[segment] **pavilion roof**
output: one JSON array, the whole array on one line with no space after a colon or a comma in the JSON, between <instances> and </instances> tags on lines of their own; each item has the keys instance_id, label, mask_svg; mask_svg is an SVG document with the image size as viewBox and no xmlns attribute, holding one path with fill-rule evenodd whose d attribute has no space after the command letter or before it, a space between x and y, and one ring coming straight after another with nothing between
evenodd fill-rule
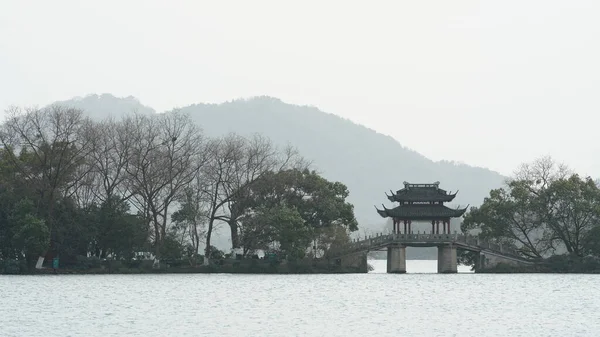
<instances>
[{"instance_id":1,"label":"pavilion roof","mask_svg":"<svg viewBox=\"0 0 600 337\"><path fill-rule=\"evenodd\" d=\"M435 201L448 202L453 200L458 192L452 194L440 188L439 187L439 182L422 184L417 184L404 182L404 188L395 192L391 191L392 195L386 195L391 202L402 202L406 201L413 202L420 202Z\"/></svg>"},{"instance_id":2,"label":"pavilion roof","mask_svg":"<svg viewBox=\"0 0 600 337\"><path fill-rule=\"evenodd\" d=\"M466 211L468 207L462 208L452 209L440 204L410 204L406 205L401 205L391 209L386 208L383 204L383 210L377 209L377 211L383 218L388 217L415 220L438 220L444 218L454 218L462 216Z\"/></svg>"}]
</instances>

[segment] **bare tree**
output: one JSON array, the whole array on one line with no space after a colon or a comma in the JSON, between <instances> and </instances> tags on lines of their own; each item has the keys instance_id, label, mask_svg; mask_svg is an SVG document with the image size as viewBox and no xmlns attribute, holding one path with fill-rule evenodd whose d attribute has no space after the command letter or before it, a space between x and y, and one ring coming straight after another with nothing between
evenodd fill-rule
<instances>
[{"instance_id":1,"label":"bare tree","mask_svg":"<svg viewBox=\"0 0 600 337\"><path fill-rule=\"evenodd\" d=\"M76 175L82 178L71 182L67 188L65 196L71 199L82 209L88 209L98 201L96 190L97 190L93 168L89 160L86 160L76 168Z\"/></svg>"},{"instance_id":2,"label":"bare tree","mask_svg":"<svg viewBox=\"0 0 600 337\"><path fill-rule=\"evenodd\" d=\"M95 196L101 203L114 198L120 201L128 200L131 196L131 194L126 183L127 175L126 169L130 158L133 139L132 135L129 131L134 128L132 126L133 120L131 117L127 117L117 122L112 119L108 119L96 124L94 130L91 130L92 150L89 157L89 161L93 171L95 191Z\"/></svg>"},{"instance_id":3,"label":"bare tree","mask_svg":"<svg viewBox=\"0 0 600 337\"><path fill-rule=\"evenodd\" d=\"M557 162L549 156L545 156L535 160L533 162L521 164L514 174L514 178L509 181L524 181L529 183L529 190L533 193L538 194L540 190L547 188L553 181L566 178L574 172L565 164Z\"/></svg>"},{"instance_id":4,"label":"bare tree","mask_svg":"<svg viewBox=\"0 0 600 337\"><path fill-rule=\"evenodd\" d=\"M181 206L179 210L173 214L172 219L180 231L183 232L183 240L188 239L191 247L189 254L190 256L190 265L196 265L196 256L199 252L200 244L205 243L206 233L206 226L209 212L208 208L210 204L207 199L206 190L206 182L200 170L198 170L193 180L184 189L177 201Z\"/></svg>"},{"instance_id":5,"label":"bare tree","mask_svg":"<svg viewBox=\"0 0 600 337\"><path fill-rule=\"evenodd\" d=\"M293 167L308 167L309 164L300 157L295 149L287 146L283 151L274 146L268 138L257 134L248 139L238 135L231 134L214 141L210 146L210 163L204 172L206 191L208 206L208 226L206 235L205 264L208 263L211 251L210 244L213 230L216 222L223 222L229 225L233 248L239 248L239 220L242 215L242 210L235 207L235 202L249 193L249 187L257 181L268 172L274 172Z\"/></svg>"},{"instance_id":6,"label":"bare tree","mask_svg":"<svg viewBox=\"0 0 600 337\"><path fill-rule=\"evenodd\" d=\"M174 111L163 115L151 116L134 115L127 125L126 130L131 138L131 145L127 165L125 165L128 187L132 195L131 201L144 216L153 230L154 240L157 257L160 257L161 246L166 234L170 207L182 190L186 186L194 179L196 173L206 162L204 139L200 129L192 122L188 116L178 111Z\"/></svg>"},{"instance_id":7,"label":"bare tree","mask_svg":"<svg viewBox=\"0 0 600 337\"><path fill-rule=\"evenodd\" d=\"M280 153L269 139L259 134L255 134L252 138L247 139L244 144L240 160L235 163L236 165L232 178L225 186L225 192L229 198L226 203L229 213L229 217L227 221L230 228L231 239L233 248L239 248L238 227L238 218L243 215L234 206L236 199L243 198L248 191L247 187L256 181L266 173L272 171L278 171L286 167L294 158L297 153L292 151Z\"/></svg>"},{"instance_id":8,"label":"bare tree","mask_svg":"<svg viewBox=\"0 0 600 337\"><path fill-rule=\"evenodd\" d=\"M207 212L208 216L205 245L204 264L208 264L211 253L211 244L212 234L217 221L228 221L228 214L224 206L231 200L230 187L238 173L235 172L243 158L243 148L245 145L245 139L236 135L228 135L228 136L213 140L208 146L209 161L202 171L203 177L206 182L203 186L205 198L207 205Z\"/></svg>"}]
</instances>

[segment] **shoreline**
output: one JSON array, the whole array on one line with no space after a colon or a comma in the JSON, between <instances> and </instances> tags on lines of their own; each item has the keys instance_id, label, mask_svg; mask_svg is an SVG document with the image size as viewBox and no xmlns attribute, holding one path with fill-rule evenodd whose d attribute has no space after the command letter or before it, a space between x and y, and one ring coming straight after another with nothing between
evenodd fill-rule
<instances>
[{"instance_id":1,"label":"shoreline","mask_svg":"<svg viewBox=\"0 0 600 337\"><path fill-rule=\"evenodd\" d=\"M123 274L257 274L364 274L375 270L374 266L378 266L376 273L382 273L386 259L362 258L339 260L320 260L274 261L252 259L242 260L227 259L221 260L214 260L208 265L197 264L192 267L187 260L180 260L162 261L160 268L154 268L152 260L136 261L119 261L112 260L78 264L55 269L50 265L46 265L41 269L28 268L23 264L7 264L0 268L0 275L100 275ZM571 259L567 257L549 260L530 265L518 265L500 264L480 270L470 270L476 274L600 274L600 266L595 259ZM435 260L420 260L415 261L431 261ZM462 265L466 267L473 267L466 265Z\"/></svg>"},{"instance_id":2,"label":"shoreline","mask_svg":"<svg viewBox=\"0 0 600 337\"><path fill-rule=\"evenodd\" d=\"M154 268L151 261L146 261L142 264L129 265L123 261L107 261L92 265L69 266L55 269L51 266L47 266L40 269L33 269L22 266L18 268L0 270L0 275L96 275L119 274L238 274L347 274L368 273L372 268L365 259L361 261L351 261L347 263L336 263L332 261L315 261L311 260L301 261L267 261L250 259L252 260L226 260L214 261L207 265L172 264L164 261L159 268Z\"/></svg>"}]
</instances>

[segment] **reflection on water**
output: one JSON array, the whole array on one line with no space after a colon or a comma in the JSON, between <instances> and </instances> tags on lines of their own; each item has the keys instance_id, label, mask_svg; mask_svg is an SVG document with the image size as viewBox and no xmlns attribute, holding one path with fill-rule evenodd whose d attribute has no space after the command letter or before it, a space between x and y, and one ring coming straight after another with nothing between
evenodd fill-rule
<instances>
[{"instance_id":1,"label":"reflection on water","mask_svg":"<svg viewBox=\"0 0 600 337\"><path fill-rule=\"evenodd\" d=\"M163 275L12 276L0 276L0 337L71 336L99 337L114 336L225 336L229 337L334 336L428 336L600 336L600 275L491 275L466 273L435 275L436 261L407 261L408 274L385 274L385 261L375 261L376 272L365 274L309 275L229 275L225 274Z\"/></svg>"},{"instance_id":2,"label":"reflection on water","mask_svg":"<svg viewBox=\"0 0 600 337\"><path fill-rule=\"evenodd\" d=\"M406 260L406 267L407 273L437 273L437 260ZM370 273L386 273L387 265L387 260L368 260L368 263L375 269ZM470 266L458 265L458 273L473 273Z\"/></svg>"}]
</instances>

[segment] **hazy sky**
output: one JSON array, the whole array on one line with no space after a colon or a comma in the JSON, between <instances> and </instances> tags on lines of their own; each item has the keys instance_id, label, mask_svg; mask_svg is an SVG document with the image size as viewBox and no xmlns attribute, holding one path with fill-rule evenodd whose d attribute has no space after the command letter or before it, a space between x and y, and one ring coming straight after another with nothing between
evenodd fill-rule
<instances>
[{"instance_id":1,"label":"hazy sky","mask_svg":"<svg viewBox=\"0 0 600 337\"><path fill-rule=\"evenodd\" d=\"M396 138L399 142L435 160L448 159L486 167L508 174L520 163L549 154L587 175L600 176L600 145L598 134L600 93L600 0L408 1L148 1L47 1L0 0L0 111L11 105L41 105L91 93L110 93L120 96L134 96L159 111L198 102L215 102L258 95L276 96L287 102L316 106L325 111L340 115Z\"/></svg>"}]
</instances>

